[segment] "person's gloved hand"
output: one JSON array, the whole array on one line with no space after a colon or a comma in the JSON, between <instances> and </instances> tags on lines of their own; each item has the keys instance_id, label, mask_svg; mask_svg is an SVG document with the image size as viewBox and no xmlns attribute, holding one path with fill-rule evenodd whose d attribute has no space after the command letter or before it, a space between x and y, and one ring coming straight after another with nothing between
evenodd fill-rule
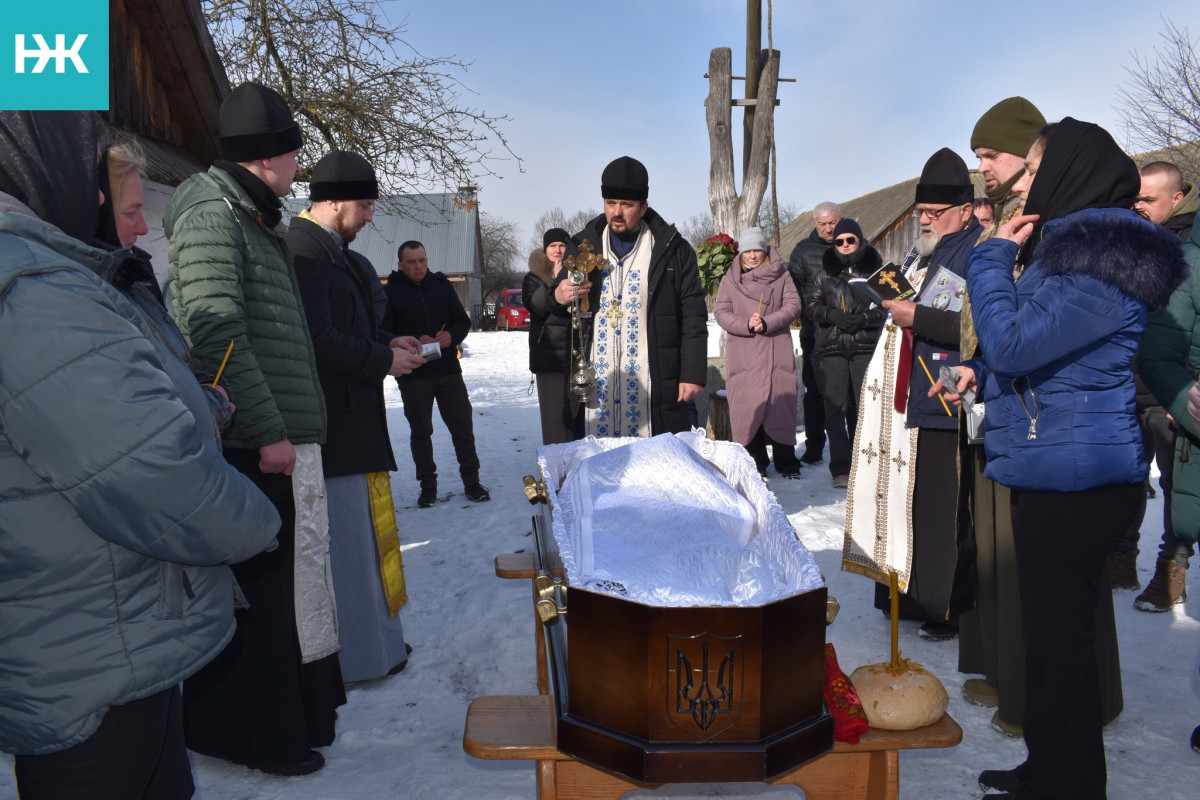
<instances>
[{"instance_id":1,"label":"person's gloved hand","mask_svg":"<svg viewBox=\"0 0 1200 800\"><path fill-rule=\"evenodd\" d=\"M825 323L841 328L842 323L841 321L846 315L845 313L835 308L830 308L826 310Z\"/></svg>"},{"instance_id":2,"label":"person's gloved hand","mask_svg":"<svg viewBox=\"0 0 1200 800\"><path fill-rule=\"evenodd\" d=\"M853 334L863 329L866 325L866 315L861 313L839 313L839 319L834 323L838 328L844 332Z\"/></svg>"}]
</instances>

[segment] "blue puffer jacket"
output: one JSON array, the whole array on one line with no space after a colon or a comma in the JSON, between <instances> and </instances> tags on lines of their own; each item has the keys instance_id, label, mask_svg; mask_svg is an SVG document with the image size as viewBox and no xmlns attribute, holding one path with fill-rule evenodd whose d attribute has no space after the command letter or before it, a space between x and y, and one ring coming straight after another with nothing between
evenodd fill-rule
<instances>
[{"instance_id":1,"label":"blue puffer jacket","mask_svg":"<svg viewBox=\"0 0 1200 800\"><path fill-rule=\"evenodd\" d=\"M158 323L97 276L111 272L112 254L86 246L45 225L9 196L0 194L0 483L0 751L41 755L81 743L95 731L109 707L149 696L180 683L219 653L233 634L233 586L227 565L266 549L281 522L270 501L220 456L204 393L189 368L178 359L153 327Z\"/></svg>"},{"instance_id":2,"label":"blue puffer jacket","mask_svg":"<svg viewBox=\"0 0 1200 800\"><path fill-rule=\"evenodd\" d=\"M1035 259L1013 285L1012 270L1018 245L998 238L976 246L969 257L967 277L975 324L984 357L968 363L976 369L986 413L987 477L1012 488L1045 491L1072 491L1142 482L1148 469L1136 416L1135 385L1130 367L1151 310L1162 307L1187 272L1176 239L1126 209L1090 209L1047 223Z\"/></svg>"}]
</instances>

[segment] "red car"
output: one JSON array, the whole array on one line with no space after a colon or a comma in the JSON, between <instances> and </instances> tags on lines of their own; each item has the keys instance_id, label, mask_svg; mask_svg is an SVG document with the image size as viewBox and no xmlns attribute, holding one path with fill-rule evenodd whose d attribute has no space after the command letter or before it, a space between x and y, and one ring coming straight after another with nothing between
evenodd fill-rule
<instances>
[{"instance_id":1,"label":"red car","mask_svg":"<svg viewBox=\"0 0 1200 800\"><path fill-rule=\"evenodd\" d=\"M496 317L496 329L501 330L525 330L529 328L529 314L522 301L522 291L518 289L506 289L501 291L497 304Z\"/></svg>"}]
</instances>

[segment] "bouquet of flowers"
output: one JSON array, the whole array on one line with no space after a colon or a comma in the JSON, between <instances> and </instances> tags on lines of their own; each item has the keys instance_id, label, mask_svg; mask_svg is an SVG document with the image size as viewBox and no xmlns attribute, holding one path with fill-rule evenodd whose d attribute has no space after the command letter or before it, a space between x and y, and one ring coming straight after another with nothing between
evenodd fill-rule
<instances>
[{"instance_id":1,"label":"bouquet of flowers","mask_svg":"<svg viewBox=\"0 0 1200 800\"><path fill-rule=\"evenodd\" d=\"M709 238L696 249L697 260L703 287L707 296L712 297L716 295L721 280L729 268L738 252L738 243L726 234L722 233Z\"/></svg>"}]
</instances>

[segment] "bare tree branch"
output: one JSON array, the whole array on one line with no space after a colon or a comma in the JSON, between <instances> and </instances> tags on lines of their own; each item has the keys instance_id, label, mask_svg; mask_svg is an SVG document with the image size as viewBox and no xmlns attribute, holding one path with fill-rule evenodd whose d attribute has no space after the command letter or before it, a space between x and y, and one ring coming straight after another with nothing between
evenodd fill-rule
<instances>
[{"instance_id":1,"label":"bare tree branch","mask_svg":"<svg viewBox=\"0 0 1200 800\"><path fill-rule=\"evenodd\" d=\"M405 25L392 26L378 0L203 0L208 25L233 84L253 80L279 90L294 110L305 137L299 180L307 180L310 166L332 148L358 151L375 165L384 194L406 194L473 184L483 175L493 175L498 160L522 161L510 149L500 126L510 118L491 115L463 101L469 90L457 76L471 65L455 56L425 56L401 38Z\"/></svg>"},{"instance_id":2,"label":"bare tree branch","mask_svg":"<svg viewBox=\"0 0 1200 800\"><path fill-rule=\"evenodd\" d=\"M705 212L698 214L694 214L676 225L679 234L695 249L717 233L710 213Z\"/></svg>"},{"instance_id":3,"label":"bare tree branch","mask_svg":"<svg viewBox=\"0 0 1200 800\"><path fill-rule=\"evenodd\" d=\"M489 301L502 289L520 287L526 270L525 259L518 240L518 227L515 222L484 212L480 218L483 263L482 282L483 301Z\"/></svg>"},{"instance_id":4,"label":"bare tree branch","mask_svg":"<svg viewBox=\"0 0 1200 800\"><path fill-rule=\"evenodd\" d=\"M589 221L599 215L599 211L592 209L581 210L568 217L558 206L544 213L535 221L533 235L530 241L530 249L541 249L543 236L546 231L556 227L565 230L568 234L573 235L581 231Z\"/></svg>"},{"instance_id":5,"label":"bare tree branch","mask_svg":"<svg viewBox=\"0 0 1200 800\"><path fill-rule=\"evenodd\" d=\"M1165 29L1159 34L1163 44L1155 48L1152 56L1142 57L1136 51L1132 53L1133 66L1125 68L1130 78L1117 90L1120 103L1118 109L1124 123L1127 149L1136 153L1174 148L1170 153L1156 153L1156 158L1173 162L1184 172L1186 179L1196 181L1200 176L1200 58L1197 54L1198 40L1193 40L1187 28L1180 28L1173 22L1164 18Z\"/></svg>"}]
</instances>

